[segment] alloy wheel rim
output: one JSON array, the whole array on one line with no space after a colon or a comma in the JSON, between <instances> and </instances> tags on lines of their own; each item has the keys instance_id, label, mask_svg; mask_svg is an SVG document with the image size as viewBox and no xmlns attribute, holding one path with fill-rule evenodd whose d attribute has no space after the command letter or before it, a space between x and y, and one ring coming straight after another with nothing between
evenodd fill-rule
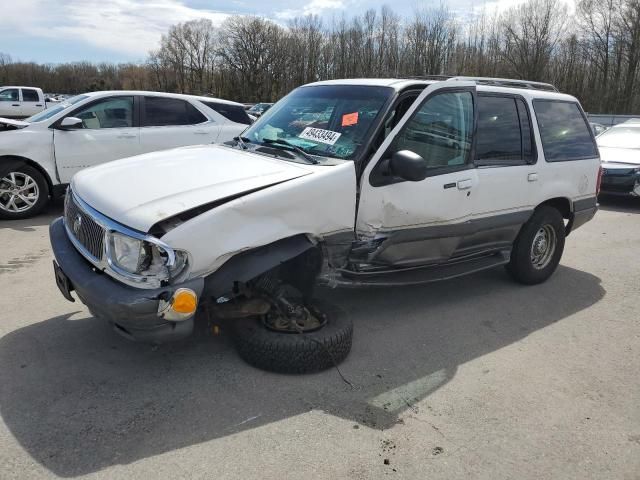
<instances>
[{"instance_id":1,"label":"alloy wheel rim","mask_svg":"<svg viewBox=\"0 0 640 480\"><path fill-rule=\"evenodd\" d=\"M34 178L27 174L22 172L10 172L0 179L0 209L12 213L17 213L24 212L32 208L37 202L39 198L39 188L37 183Z\"/></svg>"},{"instance_id":2,"label":"alloy wheel rim","mask_svg":"<svg viewBox=\"0 0 640 480\"><path fill-rule=\"evenodd\" d=\"M552 226L547 224L543 226L537 231L532 243L530 256L533 267L538 270L543 269L549 265L555 253L557 242L557 236L555 230Z\"/></svg>"}]
</instances>

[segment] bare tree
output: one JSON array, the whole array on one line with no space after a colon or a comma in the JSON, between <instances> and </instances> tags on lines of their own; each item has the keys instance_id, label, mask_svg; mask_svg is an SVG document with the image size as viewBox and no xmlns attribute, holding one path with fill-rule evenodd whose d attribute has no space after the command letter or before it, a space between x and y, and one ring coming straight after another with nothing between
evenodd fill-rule
<instances>
[{"instance_id":1,"label":"bare tree","mask_svg":"<svg viewBox=\"0 0 640 480\"><path fill-rule=\"evenodd\" d=\"M503 57L509 67L510 73L517 78L525 78L531 80L542 80L554 50L563 33L567 14L567 6L559 0L530 0L525 3L508 11L503 17L502 22L504 41Z\"/></svg>"}]
</instances>

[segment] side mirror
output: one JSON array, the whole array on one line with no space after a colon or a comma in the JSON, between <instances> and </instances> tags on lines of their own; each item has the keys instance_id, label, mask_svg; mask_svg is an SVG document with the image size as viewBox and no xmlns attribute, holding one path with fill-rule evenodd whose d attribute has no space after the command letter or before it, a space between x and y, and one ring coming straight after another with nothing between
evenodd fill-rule
<instances>
[{"instance_id":1,"label":"side mirror","mask_svg":"<svg viewBox=\"0 0 640 480\"><path fill-rule=\"evenodd\" d=\"M427 177L428 167L427 162L418 154L409 150L401 150L393 154L389 162L390 173L407 181L419 181L423 180Z\"/></svg>"},{"instance_id":2,"label":"side mirror","mask_svg":"<svg viewBox=\"0 0 640 480\"><path fill-rule=\"evenodd\" d=\"M60 129L65 130L69 130L82 128L83 127L83 123L82 119L75 117L66 117L61 121L59 125Z\"/></svg>"}]
</instances>

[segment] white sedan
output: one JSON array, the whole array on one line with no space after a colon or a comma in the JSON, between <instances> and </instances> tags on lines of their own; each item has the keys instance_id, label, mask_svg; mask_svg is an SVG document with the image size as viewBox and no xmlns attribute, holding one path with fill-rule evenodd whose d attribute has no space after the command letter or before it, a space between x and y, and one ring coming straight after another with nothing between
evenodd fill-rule
<instances>
[{"instance_id":1,"label":"white sedan","mask_svg":"<svg viewBox=\"0 0 640 480\"><path fill-rule=\"evenodd\" d=\"M43 111L23 121L0 118L0 218L9 219L26 218L39 212L50 198L62 195L73 175L84 168L135 155L182 146L229 141L240 134L251 122L242 104L209 97L137 91L105 91L78 95Z\"/></svg>"}]
</instances>

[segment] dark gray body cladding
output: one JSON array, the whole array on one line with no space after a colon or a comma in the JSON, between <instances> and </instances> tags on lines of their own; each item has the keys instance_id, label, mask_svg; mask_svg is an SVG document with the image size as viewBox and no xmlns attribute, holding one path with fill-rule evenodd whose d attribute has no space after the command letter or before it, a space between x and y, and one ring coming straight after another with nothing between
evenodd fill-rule
<instances>
[{"instance_id":1,"label":"dark gray body cladding","mask_svg":"<svg viewBox=\"0 0 640 480\"><path fill-rule=\"evenodd\" d=\"M352 251L350 261L366 268L367 265L373 268L381 266L392 267L408 267L438 264L470 255L501 250L509 250L521 227L532 216L533 210L487 216L460 223L411 228L382 233L374 240L363 242Z\"/></svg>"}]
</instances>

